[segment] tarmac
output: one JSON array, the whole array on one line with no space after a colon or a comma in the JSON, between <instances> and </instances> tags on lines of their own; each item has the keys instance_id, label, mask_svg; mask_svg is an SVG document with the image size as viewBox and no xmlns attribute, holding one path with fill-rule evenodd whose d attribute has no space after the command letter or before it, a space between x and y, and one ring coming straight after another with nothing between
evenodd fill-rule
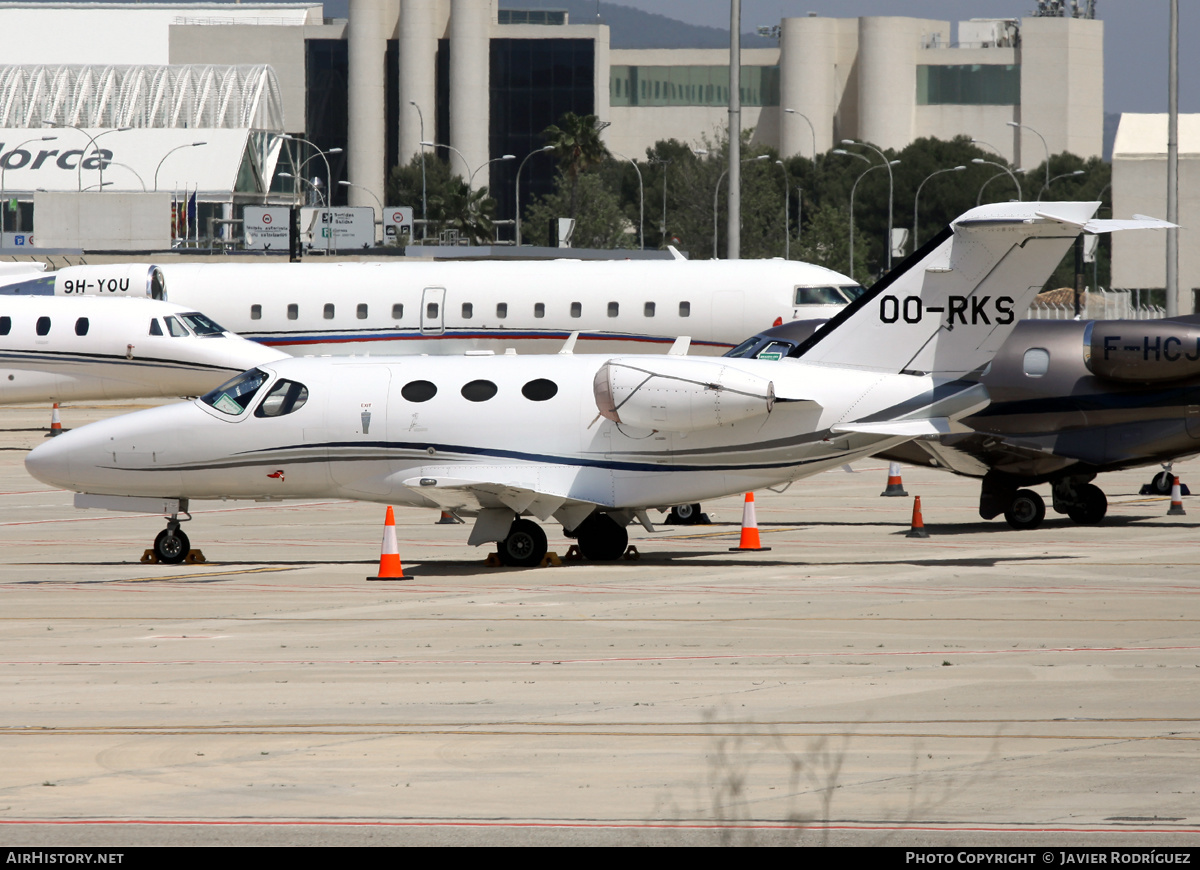
<instances>
[{"instance_id":1,"label":"tarmac","mask_svg":"<svg viewBox=\"0 0 1200 870\"><path fill-rule=\"evenodd\" d=\"M208 561L193 566L139 562L163 518L73 509L71 493L50 490L24 473L23 457L47 433L48 407L0 407L0 842L6 846L265 845L608 845L787 844L1197 847L1200 843L1200 622L1195 542L1200 503L1184 498L1185 516L1168 516L1169 499L1137 495L1157 467L1101 476L1111 506L1103 524L1084 528L1053 512L1036 531L1017 532L977 515L978 481L905 465L906 498L882 498L888 464L874 459L755 496L764 552L737 552L742 497L705 503L712 525L629 529L638 559L520 570L485 566L486 549L466 546L468 525L438 525L435 511L396 509L404 582L367 582L378 566L385 506L341 501L196 503L186 531ZM129 402L65 405L66 427L135 408ZM920 495L929 539L907 538L914 495ZM1181 479L1200 487L1200 463L1177 464ZM571 542L548 522L551 550L563 556Z\"/></svg>"}]
</instances>

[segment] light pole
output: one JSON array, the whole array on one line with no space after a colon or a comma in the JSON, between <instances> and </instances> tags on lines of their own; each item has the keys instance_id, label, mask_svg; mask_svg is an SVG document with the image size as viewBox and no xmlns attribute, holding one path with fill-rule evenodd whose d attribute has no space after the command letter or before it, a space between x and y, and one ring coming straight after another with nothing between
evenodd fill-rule
<instances>
[{"instance_id":1,"label":"light pole","mask_svg":"<svg viewBox=\"0 0 1200 870\"><path fill-rule=\"evenodd\" d=\"M426 178L425 155L423 146L420 151L422 178L422 239L426 238L428 216L427 215L427 199ZM415 100L410 100L410 104L417 110L419 118L420 130L420 141L423 143L425 139L424 135L423 114L419 106Z\"/></svg>"},{"instance_id":2,"label":"light pole","mask_svg":"<svg viewBox=\"0 0 1200 870\"><path fill-rule=\"evenodd\" d=\"M424 147L439 147L452 151L459 156L463 163L466 171L467 176L471 176L471 168L465 156L460 150L451 145L423 140L419 143Z\"/></svg>"},{"instance_id":3,"label":"light pole","mask_svg":"<svg viewBox=\"0 0 1200 870\"><path fill-rule=\"evenodd\" d=\"M324 207L325 199L318 185L314 181L310 181L302 176L292 174L285 172L281 172L277 174L282 178L288 178L308 184L320 198L320 202Z\"/></svg>"},{"instance_id":4,"label":"light pole","mask_svg":"<svg viewBox=\"0 0 1200 870\"><path fill-rule=\"evenodd\" d=\"M1014 173L1006 166L1002 164L980 158L973 158L971 163L981 165L991 165L1006 171L1012 180L1017 191L1017 196L1016 201L1022 201L1022 192L1021 187ZM982 193L982 185L980 191L980 198ZM1024 170L1017 169L1022 173ZM985 182L984 187L989 182Z\"/></svg>"},{"instance_id":5,"label":"light pole","mask_svg":"<svg viewBox=\"0 0 1200 870\"><path fill-rule=\"evenodd\" d=\"M854 140L844 139L841 144L848 145L859 145L867 147L876 152L887 167L889 180L889 204L886 246L887 252L886 261L888 272L892 267L892 242L894 183L893 174L891 169L892 163L888 161L883 152L871 144Z\"/></svg>"},{"instance_id":6,"label":"light pole","mask_svg":"<svg viewBox=\"0 0 1200 870\"><path fill-rule=\"evenodd\" d=\"M665 249L666 241L666 218L667 196L667 167L671 161L660 158L654 158L653 162L660 164L662 166L663 176L662 219L660 226L661 247Z\"/></svg>"},{"instance_id":7,"label":"light pole","mask_svg":"<svg viewBox=\"0 0 1200 870\"><path fill-rule=\"evenodd\" d=\"M143 179L137 171L127 164L114 161L110 161L110 166L117 166L126 169L135 175L138 179L142 187L142 191L146 192L147 189Z\"/></svg>"},{"instance_id":8,"label":"light pole","mask_svg":"<svg viewBox=\"0 0 1200 870\"><path fill-rule=\"evenodd\" d=\"M644 238L644 191L643 180L639 169L635 160L617 152L611 152L616 156L630 161L637 174L639 182L639 198L640 206L639 229L639 245L641 250L645 251ZM665 226L665 194L664 196L664 228ZM665 176L664 178L664 187L665 185Z\"/></svg>"},{"instance_id":9,"label":"light pole","mask_svg":"<svg viewBox=\"0 0 1200 870\"><path fill-rule=\"evenodd\" d=\"M3 245L2 233L6 230L5 224L6 220L7 208L4 181L4 174L7 168L7 162L0 162L0 246ZM29 139L15 147L9 154L19 150L26 145L36 141L51 141L56 140L57 136L44 136Z\"/></svg>"},{"instance_id":10,"label":"light pole","mask_svg":"<svg viewBox=\"0 0 1200 870\"><path fill-rule=\"evenodd\" d=\"M714 189L713 206L713 259L718 259L718 200L720 184L729 172L728 167L720 175ZM768 153L754 157L741 159L738 165L750 162L770 159Z\"/></svg>"},{"instance_id":11,"label":"light pole","mask_svg":"<svg viewBox=\"0 0 1200 870\"><path fill-rule=\"evenodd\" d=\"M546 145L538 149L533 150L524 158L519 166L516 178L515 201L516 209L515 211L516 245L519 249L521 245L521 223L520 200L520 176L526 162L533 156L537 154L549 152L554 150L554 146Z\"/></svg>"},{"instance_id":12,"label":"light pole","mask_svg":"<svg viewBox=\"0 0 1200 870\"><path fill-rule=\"evenodd\" d=\"M1046 181L1045 186L1048 187L1050 183L1050 169L1049 165L1050 155L1045 138L1035 129L1027 125L1012 121L1008 121L1007 125L1016 129L1025 129L1029 130L1039 137L1042 143L1046 154L1045 173ZM1021 162L1025 162L1023 157Z\"/></svg>"},{"instance_id":13,"label":"light pole","mask_svg":"<svg viewBox=\"0 0 1200 870\"><path fill-rule=\"evenodd\" d=\"M88 147L92 147L97 140L103 136L115 132L123 132L133 130L132 125L104 130L94 136L89 136L84 129L72 124L54 122L49 125L55 128L68 128L76 130L88 138ZM86 157L86 147L80 158L77 167L77 190L82 193L82 164ZM102 192L104 186L103 179L103 171L104 161L101 155L99 162L100 182L99 187Z\"/></svg>"},{"instance_id":14,"label":"light pole","mask_svg":"<svg viewBox=\"0 0 1200 870\"><path fill-rule=\"evenodd\" d=\"M177 146L168 151L160 161L156 167L154 178L154 191L157 192L158 188L158 174L162 165L170 155L179 150L186 148L203 146L208 143L204 141L198 141Z\"/></svg>"},{"instance_id":15,"label":"light pole","mask_svg":"<svg viewBox=\"0 0 1200 870\"><path fill-rule=\"evenodd\" d=\"M505 154L500 157L491 159L482 164L470 173L468 181L468 191L473 190L473 178L476 173L485 167L493 163L504 161L514 160L517 158L512 154Z\"/></svg>"},{"instance_id":16,"label":"light pole","mask_svg":"<svg viewBox=\"0 0 1200 870\"><path fill-rule=\"evenodd\" d=\"M871 171L885 165L889 168L893 165L900 164L898 159L885 164L877 164L871 165L859 175L852 187L850 198L849 252L851 277L854 277L854 199L857 187L862 178ZM866 158L854 153L837 150L833 152L857 157L865 162L870 163ZM890 231L889 233L889 252L890 250Z\"/></svg>"},{"instance_id":17,"label":"light pole","mask_svg":"<svg viewBox=\"0 0 1200 870\"><path fill-rule=\"evenodd\" d=\"M783 172L785 183L784 217L785 221L785 260L790 259L790 237L789 214L790 186L788 173L785 165L782 160L776 160L775 164L780 166Z\"/></svg>"},{"instance_id":18,"label":"light pole","mask_svg":"<svg viewBox=\"0 0 1200 870\"><path fill-rule=\"evenodd\" d=\"M339 180L338 185L342 186L359 189L367 192L376 202L379 206L380 210L380 224L382 228L384 208L377 195L367 187L363 185L353 183L346 180ZM373 230L375 223L373 219Z\"/></svg>"},{"instance_id":19,"label":"light pole","mask_svg":"<svg viewBox=\"0 0 1200 870\"><path fill-rule=\"evenodd\" d=\"M1053 177L1042 187L1038 194L1037 201L1041 201L1042 196L1053 182L1062 178L1084 175L1086 171L1081 169L1076 171L1061 174Z\"/></svg>"},{"instance_id":20,"label":"light pole","mask_svg":"<svg viewBox=\"0 0 1200 870\"><path fill-rule=\"evenodd\" d=\"M995 152L999 156L1003 157L1003 155L999 149L987 142L973 138L969 141L975 145L983 145Z\"/></svg>"},{"instance_id":21,"label":"light pole","mask_svg":"<svg viewBox=\"0 0 1200 870\"><path fill-rule=\"evenodd\" d=\"M321 150L315 143L301 137L288 134L282 134L279 138L300 142L309 146L316 151L316 154L312 155L302 162L297 168L297 173L302 173L304 165L316 156L321 156L325 164L327 180L332 181L332 175L327 155L341 153L342 149L338 147L333 148L326 151ZM287 177L282 173L280 173L281 177Z\"/></svg>"},{"instance_id":22,"label":"light pole","mask_svg":"<svg viewBox=\"0 0 1200 870\"><path fill-rule=\"evenodd\" d=\"M815 161L817 156L817 152L815 134L815 129L810 119L808 119L805 115L790 108L785 108L785 112L789 114L793 114L804 119L810 128L810 131L812 135L813 153L813 160Z\"/></svg>"},{"instance_id":23,"label":"light pole","mask_svg":"<svg viewBox=\"0 0 1200 870\"><path fill-rule=\"evenodd\" d=\"M934 172L927 176L920 184L917 189L914 199L914 215L912 236L913 240L912 250L915 252L919 248L918 223L918 216L919 198L921 190L926 182L932 178L940 174L950 172L960 172L966 169L965 165L941 169Z\"/></svg>"}]
</instances>

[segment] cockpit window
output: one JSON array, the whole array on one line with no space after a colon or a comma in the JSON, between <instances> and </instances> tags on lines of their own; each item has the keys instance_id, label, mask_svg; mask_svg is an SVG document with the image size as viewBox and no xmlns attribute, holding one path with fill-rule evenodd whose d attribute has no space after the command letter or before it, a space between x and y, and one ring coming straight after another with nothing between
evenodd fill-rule
<instances>
[{"instance_id":1,"label":"cockpit window","mask_svg":"<svg viewBox=\"0 0 1200 870\"><path fill-rule=\"evenodd\" d=\"M866 292L866 288L856 284L854 285L841 285L838 289L852 301L856 300Z\"/></svg>"},{"instance_id":2,"label":"cockpit window","mask_svg":"<svg viewBox=\"0 0 1200 870\"><path fill-rule=\"evenodd\" d=\"M191 312L178 315L188 325L197 336L222 336L226 330L202 313L196 312Z\"/></svg>"},{"instance_id":3,"label":"cockpit window","mask_svg":"<svg viewBox=\"0 0 1200 870\"><path fill-rule=\"evenodd\" d=\"M162 336L163 334L162 328L158 320L153 317L150 322L149 335L154 336Z\"/></svg>"},{"instance_id":4,"label":"cockpit window","mask_svg":"<svg viewBox=\"0 0 1200 870\"><path fill-rule=\"evenodd\" d=\"M187 337L189 334L186 328L173 316L165 316L164 318L171 337Z\"/></svg>"},{"instance_id":5,"label":"cockpit window","mask_svg":"<svg viewBox=\"0 0 1200 870\"><path fill-rule=\"evenodd\" d=\"M838 288L833 286L811 286L807 287L796 287L795 298L795 305L841 305L846 303L846 297L842 295Z\"/></svg>"},{"instance_id":6,"label":"cockpit window","mask_svg":"<svg viewBox=\"0 0 1200 870\"><path fill-rule=\"evenodd\" d=\"M796 342L784 341L772 339L768 336L759 335L751 338L723 355L727 357L769 360L779 360L785 357L798 346Z\"/></svg>"},{"instance_id":7,"label":"cockpit window","mask_svg":"<svg viewBox=\"0 0 1200 870\"><path fill-rule=\"evenodd\" d=\"M225 414L236 416L244 412L262 386L268 379L268 374L258 369L252 369L232 379L216 389L201 397L202 402Z\"/></svg>"},{"instance_id":8,"label":"cockpit window","mask_svg":"<svg viewBox=\"0 0 1200 870\"><path fill-rule=\"evenodd\" d=\"M308 396L308 389L302 384L288 380L280 380L268 393L255 411L254 416L259 418L284 416L300 409L306 403Z\"/></svg>"}]
</instances>

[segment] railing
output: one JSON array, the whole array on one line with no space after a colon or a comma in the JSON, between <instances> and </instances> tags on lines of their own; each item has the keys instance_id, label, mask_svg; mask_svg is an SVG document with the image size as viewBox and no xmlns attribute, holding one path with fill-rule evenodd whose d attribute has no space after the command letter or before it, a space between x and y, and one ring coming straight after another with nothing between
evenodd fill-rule
<instances>
[{"instance_id":1,"label":"railing","mask_svg":"<svg viewBox=\"0 0 1200 870\"><path fill-rule=\"evenodd\" d=\"M1158 319L1166 316L1164 309L1158 306L1133 304L1129 293L1113 291L1085 291L1081 299L1080 320L1139 320ZM1075 317L1074 302L1070 301L1035 301L1027 315L1028 319L1051 320L1069 320Z\"/></svg>"}]
</instances>

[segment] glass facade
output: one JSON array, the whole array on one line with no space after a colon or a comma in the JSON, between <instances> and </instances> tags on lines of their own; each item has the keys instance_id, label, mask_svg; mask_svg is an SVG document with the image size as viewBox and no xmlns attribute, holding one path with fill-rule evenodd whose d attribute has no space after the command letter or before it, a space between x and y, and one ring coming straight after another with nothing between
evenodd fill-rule
<instances>
[{"instance_id":1,"label":"glass facade","mask_svg":"<svg viewBox=\"0 0 1200 870\"><path fill-rule=\"evenodd\" d=\"M542 132L568 111L582 116L595 113L595 42L590 39L492 39L490 49L490 121L489 150L492 158L511 153L517 159L492 164L490 192L497 202L496 216L499 220L515 218L516 173L525 157L546 144ZM530 159L520 176L522 209L536 197L553 191L555 163L551 156L537 155ZM530 242L541 243L546 228L523 228L522 233Z\"/></svg>"},{"instance_id":2,"label":"glass facade","mask_svg":"<svg viewBox=\"0 0 1200 870\"><path fill-rule=\"evenodd\" d=\"M517 24L556 25L565 25L567 21L567 14L566 10L540 9L523 10L519 9L499 9L498 14L498 24L502 25Z\"/></svg>"},{"instance_id":3,"label":"glass facade","mask_svg":"<svg viewBox=\"0 0 1200 870\"><path fill-rule=\"evenodd\" d=\"M347 107L348 95L348 42L338 39L306 40L306 78L307 82L305 136L323 151L346 146L348 123ZM345 150L340 153L327 155L333 179L322 179L322 186L329 184L332 205L346 205L346 189L336 183L345 177ZM294 146L298 162L303 163L303 175L310 180L315 176L325 176L325 162L306 145L298 143ZM281 182L277 181L273 189L279 190ZM288 181L285 190L290 190L292 182Z\"/></svg>"},{"instance_id":4,"label":"glass facade","mask_svg":"<svg viewBox=\"0 0 1200 870\"><path fill-rule=\"evenodd\" d=\"M615 106L727 106L729 102L729 71L727 66L647 66L617 65L610 68L610 105ZM741 104L747 106L779 106L780 67L742 66L741 71Z\"/></svg>"},{"instance_id":5,"label":"glass facade","mask_svg":"<svg viewBox=\"0 0 1200 870\"><path fill-rule=\"evenodd\" d=\"M920 64L917 68L917 105L1020 105L1020 65L976 64L940 66Z\"/></svg>"}]
</instances>

